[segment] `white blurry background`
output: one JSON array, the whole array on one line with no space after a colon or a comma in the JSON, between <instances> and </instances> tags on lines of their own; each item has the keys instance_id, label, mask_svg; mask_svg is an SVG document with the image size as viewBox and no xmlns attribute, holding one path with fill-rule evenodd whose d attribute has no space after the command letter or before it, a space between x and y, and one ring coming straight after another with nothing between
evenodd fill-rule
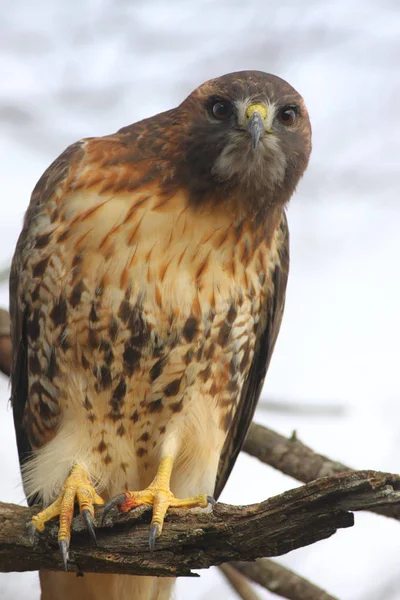
<instances>
[{"instance_id":1,"label":"white blurry background","mask_svg":"<svg viewBox=\"0 0 400 600\"><path fill-rule=\"evenodd\" d=\"M302 406L303 401L323 407L332 403L344 406L343 415L327 416L259 410L256 419L288 435L295 428L300 438L317 450L354 467L400 472L399 368L400 142L400 6L396 0L332 0L209 1L59 0L2 0L0 8L0 264L10 262L31 190L44 169L69 144L82 137L107 134L127 124L174 106L204 80L233 70L256 69L272 72L288 80L305 97L313 124L314 148L310 166L289 207L292 258L286 312L263 394ZM400 600L400 524L376 515L356 514L356 527L341 531L328 540L282 557L281 561L344 600ZM222 497L225 502L241 504L259 501L298 484L244 454L239 460ZM0 380L0 497L2 501L23 502L23 492L20 483L7 380ZM236 598L215 568L201 573L201 580L179 580L177 599ZM0 575L0 599L9 600L16 597L38 600L39 592L36 573ZM8 306L7 284L0 286L0 305Z\"/></svg>"}]
</instances>

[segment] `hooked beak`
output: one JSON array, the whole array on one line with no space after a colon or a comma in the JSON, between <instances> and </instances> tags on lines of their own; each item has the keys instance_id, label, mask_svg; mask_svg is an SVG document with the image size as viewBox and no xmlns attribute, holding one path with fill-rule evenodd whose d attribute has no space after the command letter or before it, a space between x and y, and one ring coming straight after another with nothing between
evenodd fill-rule
<instances>
[{"instance_id":1,"label":"hooked beak","mask_svg":"<svg viewBox=\"0 0 400 600\"><path fill-rule=\"evenodd\" d=\"M252 146L254 150L257 148L260 139L266 130L266 123L267 111L265 107L261 105L252 105L247 108L246 113L246 124L245 129L249 134L252 140Z\"/></svg>"}]
</instances>

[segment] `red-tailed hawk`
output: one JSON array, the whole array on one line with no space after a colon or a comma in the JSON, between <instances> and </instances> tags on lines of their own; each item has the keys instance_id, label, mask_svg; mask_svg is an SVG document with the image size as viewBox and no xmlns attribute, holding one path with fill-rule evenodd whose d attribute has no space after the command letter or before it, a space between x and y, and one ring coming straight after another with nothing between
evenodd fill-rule
<instances>
[{"instance_id":1,"label":"red-tailed hawk","mask_svg":"<svg viewBox=\"0 0 400 600\"><path fill-rule=\"evenodd\" d=\"M250 70L226 75L202 84L179 107L127 127L110 136L85 139L69 147L46 171L34 189L14 258L11 277L11 309L13 350L12 397L16 432L25 492L32 502L42 501L46 508L32 520L40 532L48 519L59 515L59 544L66 568L74 501L78 501L83 518L93 535L93 504L108 502L124 511L143 503L153 503L150 548L161 531L168 506L203 507L220 494L234 464L252 418L280 326L288 271L288 233L284 209L308 163L311 146L311 128L301 96L281 78ZM77 579L74 574L42 572L43 599L86 598L157 600L170 597L171 580L94 574Z\"/></svg>"}]
</instances>

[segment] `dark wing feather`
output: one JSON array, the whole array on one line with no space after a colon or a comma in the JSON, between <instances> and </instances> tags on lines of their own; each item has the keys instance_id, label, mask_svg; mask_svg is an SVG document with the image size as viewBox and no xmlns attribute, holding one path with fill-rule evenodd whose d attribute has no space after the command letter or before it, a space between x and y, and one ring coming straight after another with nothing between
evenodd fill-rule
<instances>
[{"instance_id":1,"label":"dark wing feather","mask_svg":"<svg viewBox=\"0 0 400 600\"><path fill-rule=\"evenodd\" d=\"M256 343L254 355L249 374L244 384L238 406L221 454L214 493L215 498L219 497L225 485L238 456L252 420L263 385L274 347L279 331L284 308L285 296L289 265L289 236L286 217L283 212L280 225L284 241L280 250L280 264L276 265L273 275L274 290L272 296L267 297L266 313L264 319L264 325L259 332Z\"/></svg>"},{"instance_id":2,"label":"dark wing feather","mask_svg":"<svg viewBox=\"0 0 400 600\"><path fill-rule=\"evenodd\" d=\"M28 307L23 311L19 310L18 303L18 292L19 270L20 263L19 258L18 246L21 240L22 234L21 234L14 257L10 277L10 306L11 328L12 352L11 379L11 400L13 411L14 423L20 466L22 469L23 464L28 460L32 450L23 422L24 411L28 396L28 376L27 353L27 324ZM34 498L29 501L30 505L34 504Z\"/></svg>"},{"instance_id":3,"label":"dark wing feather","mask_svg":"<svg viewBox=\"0 0 400 600\"><path fill-rule=\"evenodd\" d=\"M28 460L32 450L24 425L24 413L28 395L28 338L27 325L31 306L25 303L20 288L21 275L24 267L22 257L24 249L29 242L29 227L38 210L38 206L45 204L50 200L55 190L66 178L71 166L71 159L74 164L82 157L81 142L77 142L68 148L52 163L39 180L33 191L29 207L25 217L23 229L18 240L12 264L10 278L10 309L12 354L11 377L11 399L20 467ZM35 497L28 500L31 505L35 503Z\"/></svg>"},{"instance_id":4,"label":"dark wing feather","mask_svg":"<svg viewBox=\"0 0 400 600\"><path fill-rule=\"evenodd\" d=\"M27 356L27 348L26 327L25 322L21 328L21 336L15 352L14 365L12 369L12 394L11 399L13 410L14 423L20 467L28 460L32 450L30 443L23 424L23 419L25 406L28 395L28 379ZM31 498L28 503L31 505L35 503L35 498ZM25 315L23 315L21 320L26 321Z\"/></svg>"}]
</instances>

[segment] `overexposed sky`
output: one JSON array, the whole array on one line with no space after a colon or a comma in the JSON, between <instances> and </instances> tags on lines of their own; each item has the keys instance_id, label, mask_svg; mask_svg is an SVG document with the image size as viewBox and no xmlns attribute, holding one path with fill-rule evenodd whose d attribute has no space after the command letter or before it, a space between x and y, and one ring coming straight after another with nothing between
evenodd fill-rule
<instances>
[{"instance_id":1,"label":"overexposed sky","mask_svg":"<svg viewBox=\"0 0 400 600\"><path fill-rule=\"evenodd\" d=\"M400 334L400 281L398 264L400 253L400 6L394 1L336 0L332 2L275 0L269 2L209 1L128 2L123 0L15 0L2 5L0 25L0 188L1 192L0 247L4 266L10 261L31 190L42 172L67 145L82 137L107 134L122 126L176 105L203 80L238 69L259 69L277 74L289 81L304 96L312 119L314 146L310 167L288 209L292 258L285 317L263 394L294 402L339 403L345 408L342 417L314 417L259 410L257 419L287 435L295 428L300 438L315 449L352 466L400 472L399 344ZM400 550L400 524L374 515L356 514L356 527L341 531L329 540L288 554L280 560L343 600L399 600L398 561ZM247 456L241 457L223 494L223 501L240 504L262 500L298 484ZM3 404L0 420L0 500L22 502L11 412L8 407L8 383L2 379L0 389ZM177 599L235 598L216 569L211 569L196 581L179 580ZM40 598L35 573L0 575L0 599L9 600L16 597ZM0 286L0 304L8 305L7 286Z\"/></svg>"}]
</instances>

